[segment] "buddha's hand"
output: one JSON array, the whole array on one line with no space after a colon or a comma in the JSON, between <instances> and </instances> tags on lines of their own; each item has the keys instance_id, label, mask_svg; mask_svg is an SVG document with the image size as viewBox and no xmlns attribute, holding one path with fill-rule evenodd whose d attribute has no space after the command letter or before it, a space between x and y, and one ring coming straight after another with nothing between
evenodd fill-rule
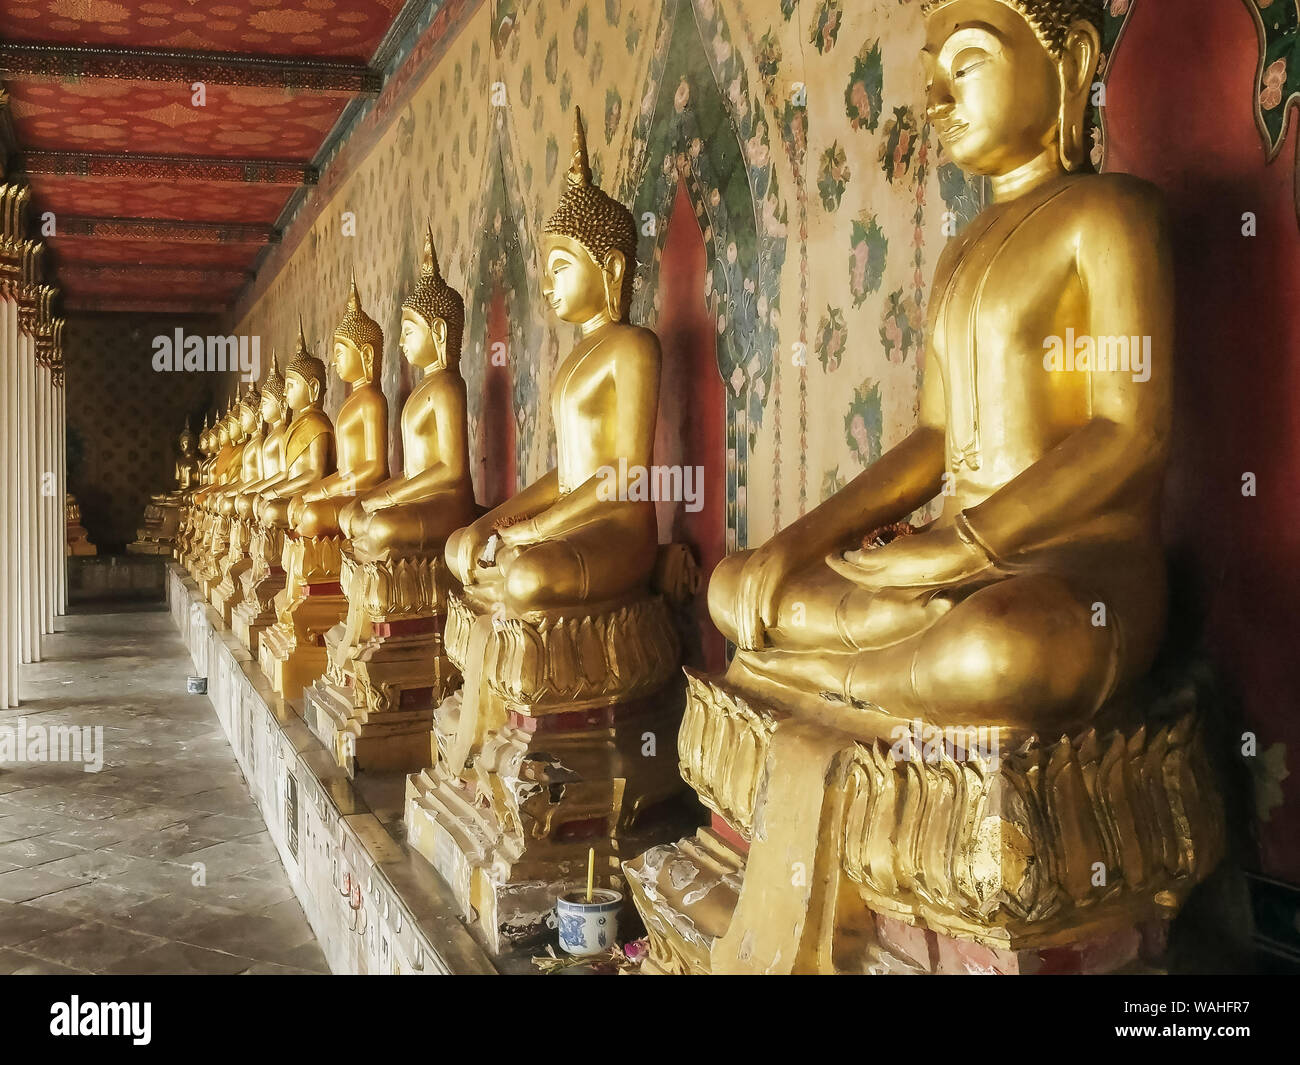
<instances>
[{"instance_id":1,"label":"buddha's hand","mask_svg":"<svg viewBox=\"0 0 1300 1065\"><path fill-rule=\"evenodd\" d=\"M734 622L738 647L745 650L759 650L765 646L767 629L775 623L778 597L786 577L793 567L789 554L777 537L752 552L742 569L736 593Z\"/></svg>"},{"instance_id":2,"label":"buddha's hand","mask_svg":"<svg viewBox=\"0 0 1300 1065\"><path fill-rule=\"evenodd\" d=\"M493 533L492 524L481 519L472 523L462 531L459 541L459 551L457 559L459 574L466 584L474 583L478 580L479 561Z\"/></svg>"},{"instance_id":3,"label":"buddha's hand","mask_svg":"<svg viewBox=\"0 0 1300 1065\"><path fill-rule=\"evenodd\" d=\"M519 548L540 541L543 537L534 518L507 525L495 529L501 540L508 548Z\"/></svg>"},{"instance_id":4,"label":"buddha's hand","mask_svg":"<svg viewBox=\"0 0 1300 1065\"><path fill-rule=\"evenodd\" d=\"M955 529L948 528L900 538L885 546L873 550L851 553L847 556L833 555L827 560L833 569L867 589L941 587L955 584L991 569L992 562L979 547L959 537Z\"/></svg>"}]
</instances>

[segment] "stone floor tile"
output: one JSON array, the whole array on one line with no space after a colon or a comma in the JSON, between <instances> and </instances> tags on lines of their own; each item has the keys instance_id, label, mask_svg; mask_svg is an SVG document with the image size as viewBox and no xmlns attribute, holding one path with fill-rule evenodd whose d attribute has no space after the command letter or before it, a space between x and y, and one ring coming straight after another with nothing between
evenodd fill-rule
<instances>
[{"instance_id":1,"label":"stone floor tile","mask_svg":"<svg viewBox=\"0 0 1300 1065\"><path fill-rule=\"evenodd\" d=\"M156 937L93 921L78 925L23 943L22 952L44 961L95 972L103 972L111 965L130 955L137 955L162 945L165 941Z\"/></svg>"}]
</instances>

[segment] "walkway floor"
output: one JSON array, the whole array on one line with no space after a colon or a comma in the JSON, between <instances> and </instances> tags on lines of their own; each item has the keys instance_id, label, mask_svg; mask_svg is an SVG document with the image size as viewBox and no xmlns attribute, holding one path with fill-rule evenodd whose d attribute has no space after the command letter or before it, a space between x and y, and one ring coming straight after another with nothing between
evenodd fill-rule
<instances>
[{"instance_id":1,"label":"walkway floor","mask_svg":"<svg viewBox=\"0 0 1300 1065\"><path fill-rule=\"evenodd\" d=\"M59 620L66 632L46 639L46 662L24 668L24 705L0 714L0 973L258 973L327 972L327 968L208 699L184 692L190 660L163 606L129 610L117 613L79 613ZM102 749L89 744L80 757L102 753L102 771L89 773L81 763L41 761L39 726L102 726ZM27 753L28 762L3 761Z\"/></svg>"}]
</instances>

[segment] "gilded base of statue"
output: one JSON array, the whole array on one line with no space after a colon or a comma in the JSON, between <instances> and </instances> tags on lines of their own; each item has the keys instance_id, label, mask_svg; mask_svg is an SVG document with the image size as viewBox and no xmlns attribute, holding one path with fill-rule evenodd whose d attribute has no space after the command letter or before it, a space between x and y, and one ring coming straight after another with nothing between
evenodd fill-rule
<instances>
[{"instance_id":1,"label":"gilded base of statue","mask_svg":"<svg viewBox=\"0 0 1300 1065\"><path fill-rule=\"evenodd\" d=\"M563 886L585 880L589 847L595 849L600 882L620 885L620 863L652 839L669 839L699 814L684 790L670 750L681 716L682 693L677 673L679 645L667 606L659 596L647 596L579 618L555 610L519 618L493 614L492 599L476 591L448 595L447 655L467 677L480 676L480 739L460 772L452 767L466 713L463 691L444 700L435 717L439 761L431 769L407 779L407 842L440 871L481 940L495 953L539 934Z\"/></svg>"},{"instance_id":2,"label":"gilded base of statue","mask_svg":"<svg viewBox=\"0 0 1300 1065\"><path fill-rule=\"evenodd\" d=\"M221 565L229 549L229 541L231 520L223 515L213 515L210 534L201 549L195 573L195 579L205 600L212 603L215 590L222 577Z\"/></svg>"},{"instance_id":3,"label":"gilded base of statue","mask_svg":"<svg viewBox=\"0 0 1300 1065\"><path fill-rule=\"evenodd\" d=\"M624 866L631 893L651 938L651 971L682 973L1113 971L1150 952L1192 888L1212 871L1223 851L1223 816L1193 695L1164 698L1146 708L1146 727L1091 728L1080 735L999 750L995 730L934 730L918 725L901 735L853 736L772 708L720 678L688 673L689 691L679 742L682 775L715 814L714 825L678 843L657 847Z\"/></svg>"},{"instance_id":4,"label":"gilded base of statue","mask_svg":"<svg viewBox=\"0 0 1300 1065\"><path fill-rule=\"evenodd\" d=\"M185 511L184 502L174 499L148 503L144 515L145 524L137 530L137 540L126 545L126 552L132 554L170 556L173 552L177 536L180 531Z\"/></svg>"},{"instance_id":5,"label":"gilded base of statue","mask_svg":"<svg viewBox=\"0 0 1300 1065\"><path fill-rule=\"evenodd\" d=\"M259 639L258 662L276 692L287 700L295 700L324 673L329 663L325 643L325 634L347 615L347 604L340 581L342 538L337 536L320 538L287 536L282 564L286 573L286 588L276 596L277 612L276 623L265 630Z\"/></svg>"},{"instance_id":6,"label":"gilded base of statue","mask_svg":"<svg viewBox=\"0 0 1300 1065\"><path fill-rule=\"evenodd\" d=\"M276 622L276 598L286 587L286 576L282 563L284 537L281 529L254 525L250 550L251 568L240 577L242 596L231 612L231 627L238 639L254 658L258 661L261 634Z\"/></svg>"},{"instance_id":7,"label":"gilded base of statue","mask_svg":"<svg viewBox=\"0 0 1300 1065\"><path fill-rule=\"evenodd\" d=\"M357 770L419 770L432 763L434 708L460 684L460 674L443 652L443 627L449 575L441 557L400 559L386 562L358 561L345 551L342 562L342 583L348 602L348 617L324 637L330 663L325 675L304 692L304 716L312 730L350 775Z\"/></svg>"},{"instance_id":8,"label":"gilded base of statue","mask_svg":"<svg viewBox=\"0 0 1300 1065\"><path fill-rule=\"evenodd\" d=\"M252 570L253 561L249 554L252 536L251 523L246 519L236 518L231 520L230 547L219 566L221 577L213 593L212 604L228 627L232 624L233 610L243 597L242 576Z\"/></svg>"}]
</instances>

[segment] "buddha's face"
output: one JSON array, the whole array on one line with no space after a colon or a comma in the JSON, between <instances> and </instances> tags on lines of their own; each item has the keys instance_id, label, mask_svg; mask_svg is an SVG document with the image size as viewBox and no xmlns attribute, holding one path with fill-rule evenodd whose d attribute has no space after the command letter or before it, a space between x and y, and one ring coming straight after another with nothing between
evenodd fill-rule
<instances>
[{"instance_id":1,"label":"buddha's face","mask_svg":"<svg viewBox=\"0 0 1300 1065\"><path fill-rule=\"evenodd\" d=\"M432 327L417 313L409 309L403 309L399 347L407 361L417 367L425 367L440 361L441 353ZM442 327L445 333L445 322Z\"/></svg>"},{"instance_id":2,"label":"buddha's face","mask_svg":"<svg viewBox=\"0 0 1300 1065\"><path fill-rule=\"evenodd\" d=\"M219 449L229 444L229 435L226 423L223 421L217 430L217 441Z\"/></svg>"},{"instance_id":3,"label":"buddha's face","mask_svg":"<svg viewBox=\"0 0 1300 1065\"><path fill-rule=\"evenodd\" d=\"M342 380L349 383L353 383L362 380L366 376L365 365L361 351L349 341L336 337L333 350L333 359L336 371Z\"/></svg>"},{"instance_id":4,"label":"buddha's face","mask_svg":"<svg viewBox=\"0 0 1300 1065\"><path fill-rule=\"evenodd\" d=\"M264 421L275 425L281 418L281 407L279 402L273 394L269 393L263 393L261 400L261 415Z\"/></svg>"},{"instance_id":5,"label":"buddha's face","mask_svg":"<svg viewBox=\"0 0 1300 1065\"><path fill-rule=\"evenodd\" d=\"M1022 16L998 0L956 0L932 12L927 21L927 42L921 56L927 78L927 114L950 157L967 173L989 176L1007 175L1056 145L1060 111L1060 75L1055 62Z\"/></svg>"},{"instance_id":6,"label":"buddha's face","mask_svg":"<svg viewBox=\"0 0 1300 1065\"><path fill-rule=\"evenodd\" d=\"M186 457L192 457L194 453L194 438L190 433L185 433L181 435L179 442L181 454Z\"/></svg>"},{"instance_id":7,"label":"buddha's face","mask_svg":"<svg viewBox=\"0 0 1300 1065\"><path fill-rule=\"evenodd\" d=\"M257 429L260 419L260 409L252 409L245 405L241 405L240 412L240 424L241 434L245 436L250 435Z\"/></svg>"},{"instance_id":8,"label":"buddha's face","mask_svg":"<svg viewBox=\"0 0 1300 1065\"><path fill-rule=\"evenodd\" d=\"M309 406L314 400L312 385L298 373L291 371L286 376L286 401L291 410L296 412L301 411Z\"/></svg>"},{"instance_id":9,"label":"buddha's face","mask_svg":"<svg viewBox=\"0 0 1300 1065\"><path fill-rule=\"evenodd\" d=\"M545 258L542 285L542 297L562 321L578 324L588 322L607 309L604 273L582 246L572 239L550 234L545 241L543 250Z\"/></svg>"}]
</instances>

